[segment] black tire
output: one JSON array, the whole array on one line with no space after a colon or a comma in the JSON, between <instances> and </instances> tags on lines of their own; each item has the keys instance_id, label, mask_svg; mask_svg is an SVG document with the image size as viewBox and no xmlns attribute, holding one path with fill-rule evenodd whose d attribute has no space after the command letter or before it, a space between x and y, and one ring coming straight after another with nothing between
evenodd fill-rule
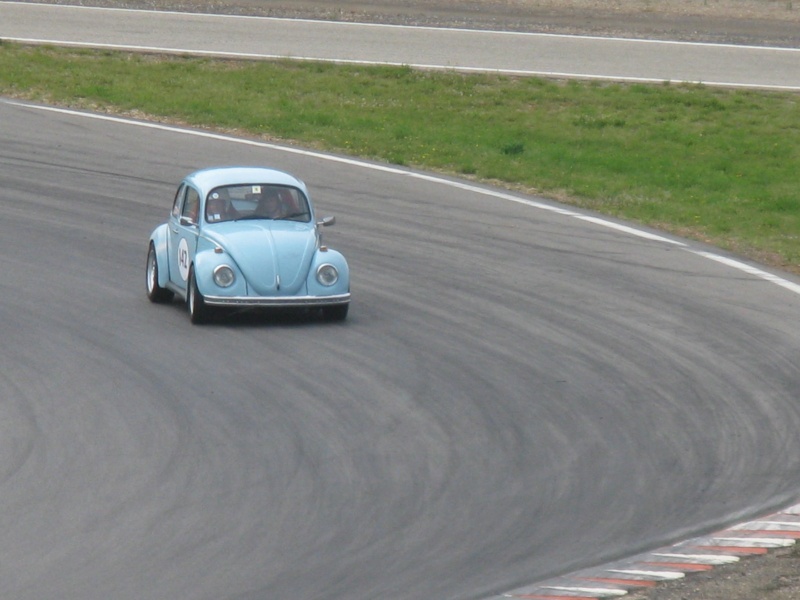
<instances>
[{"instance_id":1,"label":"black tire","mask_svg":"<svg viewBox=\"0 0 800 600\"><path fill-rule=\"evenodd\" d=\"M189 274L189 278L187 286L187 306L191 322L194 324L202 324L207 322L210 316L211 310L206 304L204 299L197 287L193 266Z\"/></svg>"},{"instance_id":2,"label":"black tire","mask_svg":"<svg viewBox=\"0 0 800 600\"><path fill-rule=\"evenodd\" d=\"M343 304L322 307L322 312L323 318L328 321L342 321L346 319L349 308L349 303Z\"/></svg>"},{"instance_id":3,"label":"black tire","mask_svg":"<svg viewBox=\"0 0 800 600\"><path fill-rule=\"evenodd\" d=\"M159 272L156 252L153 243L150 243L148 251L146 273L147 296L150 301L154 303L167 303L173 300L174 292L161 287L158 282Z\"/></svg>"}]
</instances>

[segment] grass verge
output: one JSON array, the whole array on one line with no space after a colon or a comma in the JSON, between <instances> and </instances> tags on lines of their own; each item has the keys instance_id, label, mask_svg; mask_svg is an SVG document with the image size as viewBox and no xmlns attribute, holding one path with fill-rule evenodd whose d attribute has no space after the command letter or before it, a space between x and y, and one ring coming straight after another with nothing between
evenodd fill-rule
<instances>
[{"instance_id":1,"label":"grass verge","mask_svg":"<svg viewBox=\"0 0 800 600\"><path fill-rule=\"evenodd\" d=\"M0 94L49 103L116 112L131 111L196 126L229 129L249 135L291 140L307 146L404 165L488 180L712 244L769 265L800 274L800 202L797 191L797 171L800 160L800 96L794 94L710 88L691 85L612 84L414 70L402 67L349 66L292 61L258 62L71 49L0 43Z\"/></svg>"}]
</instances>

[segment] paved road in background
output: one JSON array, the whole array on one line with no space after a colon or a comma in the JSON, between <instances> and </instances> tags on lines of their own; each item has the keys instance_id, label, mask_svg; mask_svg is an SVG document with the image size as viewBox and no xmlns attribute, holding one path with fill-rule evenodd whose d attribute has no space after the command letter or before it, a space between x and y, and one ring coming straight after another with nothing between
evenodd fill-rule
<instances>
[{"instance_id":1,"label":"paved road in background","mask_svg":"<svg viewBox=\"0 0 800 600\"><path fill-rule=\"evenodd\" d=\"M24 3L0 2L0 38L34 43L49 42L58 44L258 58L282 57L357 63L403 64L418 67L629 81L701 82L705 84L792 90L800 90L800 49L750 47L520 33L407 27L336 22L122 10Z\"/></svg>"}]
</instances>

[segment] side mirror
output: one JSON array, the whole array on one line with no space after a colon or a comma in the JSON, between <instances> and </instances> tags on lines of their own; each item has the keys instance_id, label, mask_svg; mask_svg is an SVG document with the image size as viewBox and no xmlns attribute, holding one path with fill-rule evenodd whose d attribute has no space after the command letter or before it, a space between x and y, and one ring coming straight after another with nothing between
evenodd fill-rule
<instances>
[{"instance_id":1,"label":"side mirror","mask_svg":"<svg viewBox=\"0 0 800 600\"><path fill-rule=\"evenodd\" d=\"M191 219L187 216L181 216L180 219L180 224L183 226L196 226L197 224L196 222Z\"/></svg>"},{"instance_id":2,"label":"side mirror","mask_svg":"<svg viewBox=\"0 0 800 600\"><path fill-rule=\"evenodd\" d=\"M335 217L333 216L326 216L328 217L323 217L321 220L317 221L316 225L325 227L334 225L335 223Z\"/></svg>"}]
</instances>

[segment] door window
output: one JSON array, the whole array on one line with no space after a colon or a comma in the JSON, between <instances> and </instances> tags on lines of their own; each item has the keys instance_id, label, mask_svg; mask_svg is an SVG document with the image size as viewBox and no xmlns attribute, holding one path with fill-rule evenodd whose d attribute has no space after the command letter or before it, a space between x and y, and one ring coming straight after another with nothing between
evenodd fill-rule
<instances>
[{"instance_id":1,"label":"door window","mask_svg":"<svg viewBox=\"0 0 800 600\"><path fill-rule=\"evenodd\" d=\"M184 185L182 183L178 189L175 196L172 210L171 215L177 220L181 212L182 201L183 199Z\"/></svg>"},{"instance_id":2,"label":"door window","mask_svg":"<svg viewBox=\"0 0 800 600\"><path fill-rule=\"evenodd\" d=\"M187 218L190 222L195 224L198 222L200 199L198 192L194 188L186 186L186 195L182 211L181 216Z\"/></svg>"}]
</instances>

